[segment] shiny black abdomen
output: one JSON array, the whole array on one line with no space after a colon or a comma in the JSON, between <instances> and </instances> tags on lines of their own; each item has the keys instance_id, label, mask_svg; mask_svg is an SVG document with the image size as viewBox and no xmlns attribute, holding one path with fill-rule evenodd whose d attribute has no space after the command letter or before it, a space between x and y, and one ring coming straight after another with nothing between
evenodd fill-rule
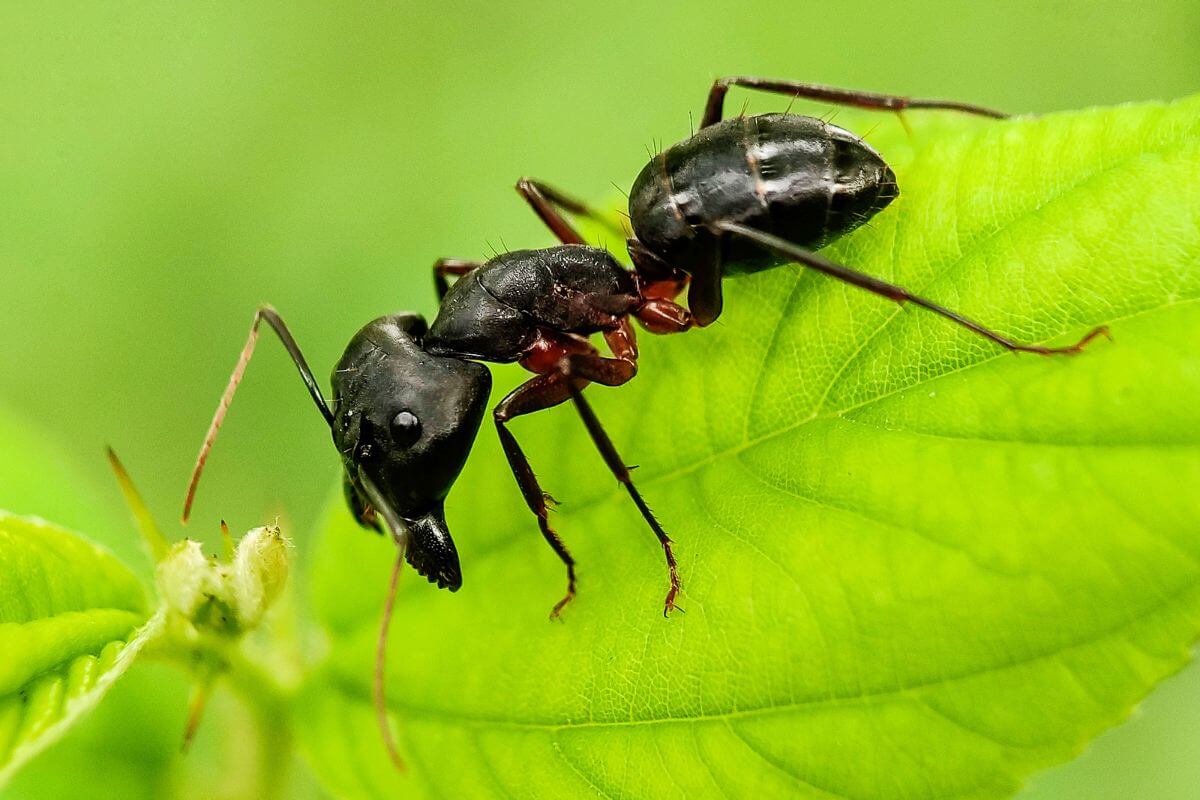
<instances>
[{"instance_id":1,"label":"shiny black abdomen","mask_svg":"<svg viewBox=\"0 0 1200 800\"><path fill-rule=\"evenodd\" d=\"M611 328L620 316L635 308L639 300L633 277L607 250L579 245L564 245L545 249L512 251L496 257L457 281L447 293L424 341L427 352L502 363L519 360L537 338L539 328L586 335Z\"/></svg>"},{"instance_id":2,"label":"shiny black abdomen","mask_svg":"<svg viewBox=\"0 0 1200 800\"><path fill-rule=\"evenodd\" d=\"M673 265L694 274L711 263L719 247L725 274L763 269L778 263L778 259L741 240L721 242L709 226L716 221L731 221L766 232L814 250L853 230L885 207L898 195L894 174L878 154L854 134L814 118L786 113L727 119L710 126L654 157L638 176L631 190L629 210L635 235L644 245Z\"/></svg>"}]
</instances>

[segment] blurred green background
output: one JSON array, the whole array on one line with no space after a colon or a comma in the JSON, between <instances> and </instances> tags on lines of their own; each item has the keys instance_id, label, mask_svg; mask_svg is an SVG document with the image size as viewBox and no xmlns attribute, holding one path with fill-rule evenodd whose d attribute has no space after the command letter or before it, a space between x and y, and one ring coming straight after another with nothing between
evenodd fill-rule
<instances>
[{"instance_id":1,"label":"blurred green background","mask_svg":"<svg viewBox=\"0 0 1200 800\"><path fill-rule=\"evenodd\" d=\"M542 177L585 196L607 197L629 184L653 145L686 136L712 77L733 72L782 76L854 87L969 100L1018 112L1036 112L1145 99L1169 99L1200 91L1200 5L1194 1L1102 2L618 2L584 6L540 0L494 3L152 3L91 1L0 5L0 409L20 423L0 423L0 453L22 438L37 445L54 470L14 470L0 486L0 505L57 518L107 541L133 561L141 559L103 461L105 443L118 449L162 520L175 518L192 458L257 304L270 301L285 315L319 375L325 375L356 327L384 311L435 309L429 266L439 256L484 257L497 248L545 245L550 239L511 188L522 173ZM328 494L337 466L322 426L279 347L262 347L217 447L198 503L193 535L210 532L222 516L240 530L280 514L300 539ZM1133 722L1103 737L1083 759L1036 778L1028 798L1191 797L1200 781L1200 670L1193 668L1160 688ZM778 99L742 94L755 112L780 107Z\"/></svg>"}]
</instances>

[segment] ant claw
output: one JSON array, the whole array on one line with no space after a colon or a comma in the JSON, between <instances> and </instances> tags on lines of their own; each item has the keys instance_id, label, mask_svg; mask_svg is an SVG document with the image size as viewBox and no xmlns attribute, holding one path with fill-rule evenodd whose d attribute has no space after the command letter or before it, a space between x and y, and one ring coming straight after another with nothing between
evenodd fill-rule
<instances>
[{"instance_id":1,"label":"ant claw","mask_svg":"<svg viewBox=\"0 0 1200 800\"><path fill-rule=\"evenodd\" d=\"M556 507L560 505L560 501L559 501L548 492L543 491L542 495L545 502L548 507Z\"/></svg>"},{"instance_id":2,"label":"ant claw","mask_svg":"<svg viewBox=\"0 0 1200 800\"><path fill-rule=\"evenodd\" d=\"M563 609L574 597L575 593L573 587L553 608L549 615L549 620L554 621L560 619L560 614Z\"/></svg>"},{"instance_id":3,"label":"ant claw","mask_svg":"<svg viewBox=\"0 0 1200 800\"><path fill-rule=\"evenodd\" d=\"M676 584L671 589L668 594L664 603L664 608L663 615L665 619L669 617L670 612L675 611L686 614L686 610L676 604L675 598L679 588Z\"/></svg>"},{"instance_id":4,"label":"ant claw","mask_svg":"<svg viewBox=\"0 0 1200 800\"><path fill-rule=\"evenodd\" d=\"M1080 352L1090 343L1095 339L1103 336L1110 341L1114 340L1107 325L1102 325L1094 328L1090 331L1075 344L1065 349L1069 354L1076 354Z\"/></svg>"},{"instance_id":5,"label":"ant claw","mask_svg":"<svg viewBox=\"0 0 1200 800\"><path fill-rule=\"evenodd\" d=\"M1102 325L1094 328L1075 343L1067 346L1045 346L1021 345L1008 342L1003 344L1015 355L1019 355L1022 351L1045 356L1056 355L1066 355L1071 356L1079 354L1095 339L1103 336L1112 341L1112 335L1107 325Z\"/></svg>"}]
</instances>

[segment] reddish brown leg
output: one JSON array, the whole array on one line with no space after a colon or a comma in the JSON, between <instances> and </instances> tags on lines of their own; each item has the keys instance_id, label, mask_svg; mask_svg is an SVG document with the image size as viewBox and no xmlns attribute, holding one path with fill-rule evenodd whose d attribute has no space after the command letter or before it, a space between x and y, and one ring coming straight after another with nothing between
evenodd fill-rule
<instances>
[{"instance_id":1,"label":"reddish brown leg","mask_svg":"<svg viewBox=\"0 0 1200 800\"><path fill-rule=\"evenodd\" d=\"M685 332L695 326L690 311L671 300L663 299L653 299L645 302L643 306L635 312L635 316L646 330L655 334L669 334Z\"/></svg>"},{"instance_id":2,"label":"reddish brown leg","mask_svg":"<svg viewBox=\"0 0 1200 800\"><path fill-rule=\"evenodd\" d=\"M1108 335L1107 326L1096 327L1075 343L1067 346L1055 347L1022 344L1006 337L974 321L929 300L913 294L904 288L881 280L836 263L778 237L734 223L718 223L717 227L725 232L751 240L761 247L785 259L799 263L842 281L899 303L911 302L955 323L1013 352L1026 352L1047 355L1078 353L1090 342L1101 335Z\"/></svg>"},{"instance_id":3,"label":"reddish brown leg","mask_svg":"<svg viewBox=\"0 0 1200 800\"><path fill-rule=\"evenodd\" d=\"M615 358L629 362L633 370L630 379L636 372L636 363L638 356L638 350L635 331L628 317L623 317L616 328L604 333L605 340Z\"/></svg>"},{"instance_id":4,"label":"reddish brown leg","mask_svg":"<svg viewBox=\"0 0 1200 800\"><path fill-rule=\"evenodd\" d=\"M662 547L669 572L669 589L664 602L664 617L677 607L675 601L680 588L677 564L669 537L648 506L633 482L629 471L582 392L586 381L614 385L632 378L636 370L635 364L619 359L608 359L593 355L571 355L564 359L561 366L572 399L593 441L613 475L625 488Z\"/></svg>"},{"instance_id":5,"label":"reddish brown leg","mask_svg":"<svg viewBox=\"0 0 1200 800\"><path fill-rule=\"evenodd\" d=\"M575 562L562 540L549 524L547 500L553 500L541 488L525 454L506 424L515 417L552 407L566 401L571 396L563 376L558 373L549 373L534 377L514 390L495 407L493 414L502 448L528 507L538 517L538 524L543 536L567 568L568 585L566 595L553 607L550 618L557 618L563 608L575 595Z\"/></svg>"},{"instance_id":6,"label":"reddish brown leg","mask_svg":"<svg viewBox=\"0 0 1200 800\"><path fill-rule=\"evenodd\" d=\"M720 121L723 116L723 103L729 87L734 85L797 97L874 110L902 111L906 109L925 109L948 110L1001 119L1009 117L1006 113L976 105L961 102L910 98L893 95L845 89L813 84L748 76L733 76L716 79L711 87L701 124L701 129Z\"/></svg>"},{"instance_id":7,"label":"reddish brown leg","mask_svg":"<svg viewBox=\"0 0 1200 800\"><path fill-rule=\"evenodd\" d=\"M449 289L448 276L462 277L480 266L482 262L462 259L443 258L436 261L433 267L433 271L436 289L439 302L443 299Z\"/></svg>"},{"instance_id":8,"label":"reddish brown leg","mask_svg":"<svg viewBox=\"0 0 1200 800\"><path fill-rule=\"evenodd\" d=\"M617 329L605 332L605 338L616 358L601 357L583 340L546 334L538 353L521 361L528 367L540 366L556 350L560 356L547 373L536 376L510 393L494 410L494 417L502 447L528 506L537 517L543 536L566 566L568 573L568 591L553 609L550 616L555 619L575 594L575 563L561 539L549 524L547 501L549 497L541 488L525 455L506 424L513 418L558 405L569 397L573 400L593 440L609 468L625 488L663 547L670 574L670 588L665 602L664 613L674 609L679 587L678 571L670 540L634 485L627 468L581 392L589 381L613 387L624 384L636 376L636 341L633 329L626 318Z\"/></svg>"},{"instance_id":9,"label":"reddish brown leg","mask_svg":"<svg viewBox=\"0 0 1200 800\"><path fill-rule=\"evenodd\" d=\"M647 329L655 333L672 333L688 329L680 326L686 321L687 326L703 327L709 325L719 317L723 306L722 277L723 255L719 247L711 247L710 262L695 269L691 275L671 265L652 252L636 238L630 238L626 244L641 284L642 296L650 300L672 300L687 288L689 309L685 310L673 303L651 307L644 315L639 312L635 314Z\"/></svg>"},{"instance_id":10,"label":"reddish brown leg","mask_svg":"<svg viewBox=\"0 0 1200 800\"><path fill-rule=\"evenodd\" d=\"M670 265L648 249L637 238L630 238L626 244L639 279L641 296L646 300L634 315L647 331L657 334L681 333L696 325L689 310L673 301L688 287L689 276L681 270Z\"/></svg>"},{"instance_id":11,"label":"reddish brown leg","mask_svg":"<svg viewBox=\"0 0 1200 800\"><path fill-rule=\"evenodd\" d=\"M627 232L613 224L611 220L580 201L544 183L524 176L516 183L516 189L530 205L539 217L564 244L585 244L584 239L564 217L561 211L577 216L587 217L611 230L620 238L625 238Z\"/></svg>"}]
</instances>

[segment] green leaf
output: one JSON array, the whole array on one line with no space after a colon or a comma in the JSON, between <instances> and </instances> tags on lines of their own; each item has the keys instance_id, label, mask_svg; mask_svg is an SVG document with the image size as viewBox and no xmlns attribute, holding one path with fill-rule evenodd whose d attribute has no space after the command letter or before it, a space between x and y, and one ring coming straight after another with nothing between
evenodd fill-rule
<instances>
[{"instance_id":1,"label":"green leaf","mask_svg":"<svg viewBox=\"0 0 1200 800\"><path fill-rule=\"evenodd\" d=\"M113 682L127 669L143 644L156 631L153 622L138 630L137 626L145 619L143 590L136 577L108 552L69 532L38 519L19 517L0 511L0 663L0 787L28 760L61 737L72 724L94 707Z\"/></svg>"},{"instance_id":2,"label":"green leaf","mask_svg":"<svg viewBox=\"0 0 1200 800\"><path fill-rule=\"evenodd\" d=\"M1110 324L1113 336L1074 358L1015 357L919 309L905 309L793 266L728 281L726 313L713 328L669 339L643 336L640 378L621 390L590 390L600 415L677 545L687 614L661 617L666 575L658 545L602 465L569 406L515 424L546 489L563 501L553 522L580 561L579 596L556 625L544 619L565 584L562 569L542 541L486 428L447 514L462 556L466 586L454 596L407 576L389 647L388 699L411 773L391 774L369 714L372 647L392 552L334 508L311 570L316 606L332 635L331 658L300 704L307 756L339 796L516 796L981 798L1009 796L1032 771L1071 758L1095 735L1121 721L1158 681L1182 667L1200 630L1200 142L1200 98L1167 105L1126 106L994 123L915 113L912 141L889 119L872 139L898 168L903 196L870 225L826 251L833 258L899 283L1023 340L1068 343L1096 324ZM521 377L501 369L496 383L504 391Z\"/></svg>"}]
</instances>

